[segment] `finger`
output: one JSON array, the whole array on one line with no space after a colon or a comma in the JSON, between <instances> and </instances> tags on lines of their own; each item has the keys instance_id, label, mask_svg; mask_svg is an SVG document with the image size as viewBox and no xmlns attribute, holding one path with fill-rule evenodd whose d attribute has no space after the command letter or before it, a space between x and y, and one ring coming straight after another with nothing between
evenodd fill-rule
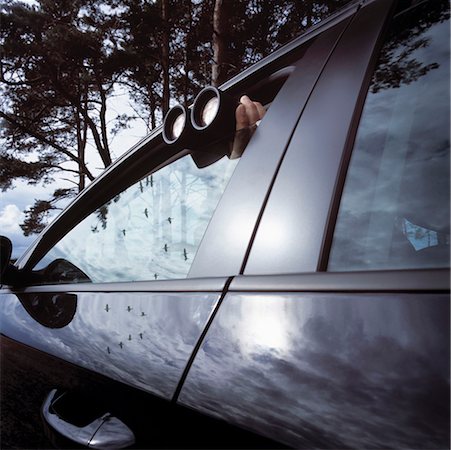
<instances>
[{"instance_id":1,"label":"finger","mask_svg":"<svg viewBox=\"0 0 451 450\"><path fill-rule=\"evenodd\" d=\"M244 105L246 109L246 113L248 117L249 124L252 125L256 123L259 119L259 113L255 104L249 97L245 95L241 97L240 102Z\"/></svg>"},{"instance_id":2,"label":"finger","mask_svg":"<svg viewBox=\"0 0 451 450\"><path fill-rule=\"evenodd\" d=\"M266 112L265 108L264 108L260 102L254 102L254 103L256 106L258 113L258 120L261 120L264 116Z\"/></svg>"},{"instance_id":3,"label":"finger","mask_svg":"<svg viewBox=\"0 0 451 450\"><path fill-rule=\"evenodd\" d=\"M236 119L236 130L241 130L239 129L245 128L249 126L249 120L245 105L240 103L236 109L235 113Z\"/></svg>"}]
</instances>

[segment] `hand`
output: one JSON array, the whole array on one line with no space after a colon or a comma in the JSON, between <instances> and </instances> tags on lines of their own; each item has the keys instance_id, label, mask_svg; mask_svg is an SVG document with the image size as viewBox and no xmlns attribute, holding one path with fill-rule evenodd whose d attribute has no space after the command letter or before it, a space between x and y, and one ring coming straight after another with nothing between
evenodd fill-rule
<instances>
[{"instance_id":1,"label":"hand","mask_svg":"<svg viewBox=\"0 0 451 450\"><path fill-rule=\"evenodd\" d=\"M244 151L256 127L252 128L258 121L262 119L266 111L261 103L253 101L247 96L243 95L240 99L240 103L237 107L235 112L236 120L236 130L232 146L232 150L230 156L231 160L240 157Z\"/></svg>"},{"instance_id":2,"label":"hand","mask_svg":"<svg viewBox=\"0 0 451 450\"><path fill-rule=\"evenodd\" d=\"M262 119L266 112L263 106L258 102L252 101L248 96L244 95L240 99L240 103L236 109L235 113L236 119L236 131L245 128L255 125L256 122Z\"/></svg>"}]
</instances>

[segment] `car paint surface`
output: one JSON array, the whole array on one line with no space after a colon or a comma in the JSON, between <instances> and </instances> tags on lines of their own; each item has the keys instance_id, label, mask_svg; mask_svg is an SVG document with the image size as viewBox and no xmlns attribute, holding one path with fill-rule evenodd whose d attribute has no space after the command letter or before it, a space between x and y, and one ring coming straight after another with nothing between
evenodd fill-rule
<instances>
[{"instance_id":1,"label":"car paint surface","mask_svg":"<svg viewBox=\"0 0 451 450\"><path fill-rule=\"evenodd\" d=\"M171 399L193 349L219 298L218 293L105 293L92 293L84 292L77 294L76 312L73 318L66 326L56 329L41 324L34 320L24 308L18 297L13 294L0 295L0 330L3 335L64 360L166 398ZM37 303L44 294L22 294L22 297L34 296ZM54 310L53 314L62 313Z\"/></svg>"},{"instance_id":2,"label":"car paint surface","mask_svg":"<svg viewBox=\"0 0 451 450\"><path fill-rule=\"evenodd\" d=\"M450 315L449 298L447 294L371 293L246 293L234 292L228 294L198 353L181 393L181 403L264 434L295 448L445 448L449 443L449 391Z\"/></svg>"}]
</instances>

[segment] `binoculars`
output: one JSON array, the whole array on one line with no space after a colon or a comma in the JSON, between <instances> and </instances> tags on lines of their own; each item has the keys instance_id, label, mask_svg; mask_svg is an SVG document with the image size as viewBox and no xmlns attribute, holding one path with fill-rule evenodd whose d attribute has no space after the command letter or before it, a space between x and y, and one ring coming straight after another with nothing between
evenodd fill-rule
<instances>
[{"instance_id":1,"label":"binoculars","mask_svg":"<svg viewBox=\"0 0 451 450\"><path fill-rule=\"evenodd\" d=\"M197 95L191 108L188 108L179 104L171 108L166 115L163 124L163 138L166 144L173 146L175 145L192 150L199 151L204 147L221 139L225 136L235 131L235 111L237 103L232 97L214 87L210 86L205 88Z\"/></svg>"}]
</instances>

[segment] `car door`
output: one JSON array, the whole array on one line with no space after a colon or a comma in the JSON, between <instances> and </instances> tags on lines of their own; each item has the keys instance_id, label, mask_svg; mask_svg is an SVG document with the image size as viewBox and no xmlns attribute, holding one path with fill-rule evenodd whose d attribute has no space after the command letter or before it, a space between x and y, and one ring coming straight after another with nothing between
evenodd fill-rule
<instances>
[{"instance_id":1,"label":"car door","mask_svg":"<svg viewBox=\"0 0 451 450\"><path fill-rule=\"evenodd\" d=\"M392 2L381 0L363 6L339 42L313 92L294 133L267 202L242 275L235 278L197 354L179 397L180 403L270 437L296 448L449 448L449 357L450 351L449 250L449 5L445 2L399 3L397 9L390 9Z\"/></svg>"},{"instance_id":2,"label":"car door","mask_svg":"<svg viewBox=\"0 0 451 450\"><path fill-rule=\"evenodd\" d=\"M355 10L354 5L323 29L316 29L224 86L233 94L252 91L259 82L274 82L273 74L288 67L290 76L283 84L240 160L222 159L204 169L199 169L186 150L165 146L158 130L135 147L77 198L43 233L17 264L27 280L1 291L2 375L2 410L7 426L2 428L2 438L7 445L46 449L48 442L39 433L42 415L47 435L55 445L81 445L102 448L114 448L131 445L184 447L190 445L251 445L262 447L269 442L198 417L194 412L180 412L174 405L199 343L220 305L231 277L240 273L264 201L294 127L316 81L335 44ZM208 424L206 430L195 423Z\"/></svg>"},{"instance_id":3,"label":"car door","mask_svg":"<svg viewBox=\"0 0 451 450\"><path fill-rule=\"evenodd\" d=\"M39 414L45 399L42 415L54 442L60 434L76 444L116 448L133 444L132 431L111 411L123 416L117 382L114 389L106 383L103 388L79 367L167 400L171 399L195 345L220 298L226 278L215 278L194 280L180 279L188 272L196 245L222 190L236 162L226 160L220 163L221 176L214 176L218 167L206 171L197 169L188 154L117 193L72 228L40 258L31 273L34 285L16 288L2 294L2 352L6 383L3 387L7 393L20 380L22 408L17 409L17 392L2 397L11 400L10 413L27 416L32 411L35 424L40 426ZM58 362L61 370L55 371L43 353L76 366L75 370L67 369L70 365ZM83 196L65 213L77 215L85 200ZM91 191L89 199L93 199L109 186L99 183ZM32 359L32 367L22 363L23 353ZM30 378L30 399L26 397L26 380ZM153 438L159 443L160 426L155 430ZM179 280L157 281L172 276ZM10 372L15 363L17 373ZM107 425L114 430L101 430ZM53 236L51 229L45 233Z\"/></svg>"}]
</instances>

